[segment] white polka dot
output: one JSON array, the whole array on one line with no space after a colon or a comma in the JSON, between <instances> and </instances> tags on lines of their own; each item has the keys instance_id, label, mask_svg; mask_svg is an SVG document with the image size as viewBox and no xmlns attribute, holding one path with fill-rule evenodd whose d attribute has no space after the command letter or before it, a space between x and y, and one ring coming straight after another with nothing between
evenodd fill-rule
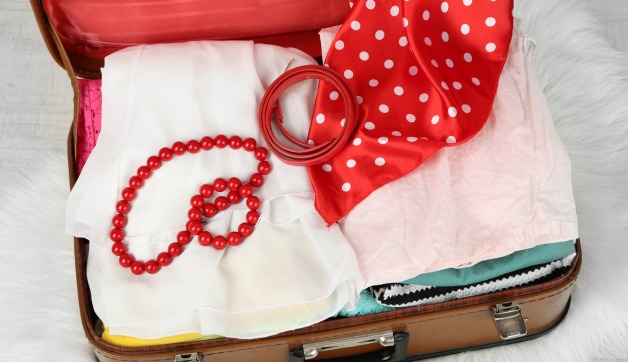
<instances>
[{"instance_id":1,"label":"white polka dot","mask_svg":"<svg viewBox=\"0 0 628 362\"><path fill-rule=\"evenodd\" d=\"M373 130L375 127L374 123L370 122L366 122L365 124L365 128L368 130Z\"/></svg>"},{"instance_id":2,"label":"white polka dot","mask_svg":"<svg viewBox=\"0 0 628 362\"><path fill-rule=\"evenodd\" d=\"M382 137L378 138L378 143L382 144L386 144L388 142L388 138L386 137Z\"/></svg>"},{"instance_id":3,"label":"white polka dot","mask_svg":"<svg viewBox=\"0 0 628 362\"><path fill-rule=\"evenodd\" d=\"M404 91L404 89L402 87L398 86L397 85L394 89L394 93L399 96L403 95Z\"/></svg>"},{"instance_id":4,"label":"white polka dot","mask_svg":"<svg viewBox=\"0 0 628 362\"><path fill-rule=\"evenodd\" d=\"M432 42L430 38L429 37L425 37L424 40L425 44L429 46L433 45L432 44Z\"/></svg>"},{"instance_id":5,"label":"white polka dot","mask_svg":"<svg viewBox=\"0 0 628 362\"><path fill-rule=\"evenodd\" d=\"M462 88L462 84L458 82L453 82L452 84L454 88L454 89L459 90Z\"/></svg>"},{"instance_id":6,"label":"white polka dot","mask_svg":"<svg viewBox=\"0 0 628 362\"><path fill-rule=\"evenodd\" d=\"M332 171L332 166L328 164L324 164L322 167L322 168L325 172L329 172Z\"/></svg>"},{"instance_id":7,"label":"white polka dot","mask_svg":"<svg viewBox=\"0 0 628 362\"><path fill-rule=\"evenodd\" d=\"M452 60L450 59L446 59L446 64L449 68L453 68L454 66L454 64Z\"/></svg>"},{"instance_id":8,"label":"white polka dot","mask_svg":"<svg viewBox=\"0 0 628 362\"><path fill-rule=\"evenodd\" d=\"M394 136L398 136L397 137L402 135L401 132L397 131L393 131L391 134Z\"/></svg>"},{"instance_id":9,"label":"white polka dot","mask_svg":"<svg viewBox=\"0 0 628 362\"><path fill-rule=\"evenodd\" d=\"M438 68L439 66L436 60L434 58L433 60L432 58L431 63L434 67Z\"/></svg>"},{"instance_id":10,"label":"white polka dot","mask_svg":"<svg viewBox=\"0 0 628 362\"><path fill-rule=\"evenodd\" d=\"M436 115L432 117L431 122L433 124L437 124L439 122L440 118L438 115Z\"/></svg>"},{"instance_id":11,"label":"white polka dot","mask_svg":"<svg viewBox=\"0 0 628 362\"><path fill-rule=\"evenodd\" d=\"M446 143L451 144L456 143L456 138L453 136L449 136L448 138L447 136Z\"/></svg>"},{"instance_id":12,"label":"white polka dot","mask_svg":"<svg viewBox=\"0 0 628 362\"><path fill-rule=\"evenodd\" d=\"M337 100L339 97L339 93L336 91L332 91L329 96L330 99L333 100Z\"/></svg>"},{"instance_id":13,"label":"white polka dot","mask_svg":"<svg viewBox=\"0 0 628 362\"><path fill-rule=\"evenodd\" d=\"M356 161L352 159L351 159L347 161L346 164L347 167L352 168L356 165Z\"/></svg>"},{"instance_id":14,"label":"white polka dot","mask_svg":"<svg viewBox=\"0 0 628 362\"><path fill-rule=\"evenodd\" d=\"M315 144L313 140L309 140L307 141L308 145L312 146L316 145Z\"/></svg>"},{"instance_id":15,"label":"white polka dot","mask_svg":"<svg viewBox=\"0 0 628 362\"><path fill-rule=\"evenodd\" d=\"M466 6L470 6L471 5L473 0L463 0L463 4Z\"/></svg>"},{"instance_id":16,"label":"white polka dot","mask_svg":"<svg viewBox=\"0 0 628 362\"><path fill-rule=\"evenodd\" d=\"M325 115L321 113L316 116L316 121L318 124L322 124L325 120Z\"/></svg>"},{"instance_id":17,"label":"white polka dot","mask_svg":"<svg viewBox=\"0 0 628 362\"><path fill-rule=\"evenodd\" d=\"M350 70L345 70L344 75L345 78L350 79L353 77L353 72Z\"/></svg>"},{"instance_id":18,"label":"white polka dot","mask_svg":"<svg viewBox=\"0 0 628 362\"><path fill-rule=\"evenodd\" d=\"M409 137L408 136L407 141L412 143L417 141L419 139L416 137Z\"/></svg>"},{"instance_id":19,"label":"white polka dot","mask_svg":"<svg viewBox=\"0 0 628 362\"><path fill-rule=\"evenodd\" d=\"M379 84L378 80L374 79L371 79L369 82L369 84L371 87L375 87Z\"/></svg>"},{"instance_id":20,"label":"white polka dot","mask_svg":"<svg viewBox=\"0 0 628 362\"><path fill-rule=\"evenodd\" d=\"M465 53L463 57L466 62L471 62L472 60L472 55L469 53Z\"/></svg>"},{"instance_id":21,"label":"white polka dot","mask_svg":"<svg viewBox=\"0 0 628 362\"><path fill-rule=\"evenodd\" d=\"M385 35L384 31L380 30L379 30L375 32L375 37L377 40L381 40L383 39Z\"/></svg>"},{"instance_id":22,"label":"white polka dot","mask_svg":"<svg viewBox=\"0 0 628 362\"><path fill-rule=\"evenodd\" d=\"M409 23L407 19L405 18L403 18L402 21L404 27L407 27Z\"/></svg>"},{"instance_id":23,"label":"white polka dot","mask_svg":"<svg viewBox=\"0 0 628 362\"><path fill-rule=\"evenodd\" d=\"M423 93L419 96L419 100L424 103L429 99L429 97L427 93Z\"/></svg>"},{"instance_id":24,"label":"white polka dot","mask_svg":"<svg viewBox=\"0 0 628 362\"><path fill-rule=\"evenodd\" d=\"M385 163L385 159L381 157L377 157L379 158L376 158L374 162L375 164L375 165L379 166L383 166Z\"/></svg>"},{"instance_id":25,"label":"white polka dot","mask_svg":"<svg viewBox=\"0 0 628 362\"><path fill-rule=\"evenodd\" d=\"M400 37L399 41L399 45L403 47L405 47L408 43L407 37L405 36L401 36L403 37Z\"/></svg>"},{"instance_id":26,"label":"white polka dot","mask_svg":"<svg viewBox=\"0 0 628 362\"><path fill-rule=\"evenodd\" d=\"M364 61L368 60L369 58L369 53L365 51L363 51L359 53L359 58Z\"/></svg>"},{"instance_id":27,"label":"white polka dot","mask_svg":"<svg viewBox=\"0 0 628 362\"><path fill-rule=\"evenodd\" d=\"M350 9L351 8L353 8L354 4L353 2L349 2Z\"/></svg>"},{"instance_id":28,"label":"white polka dot","mask_svg":"<svg viewBox=\"0 0 628 362\"><path fill-rule=\"evenodd\" d=\"M409 74L414 76L415 75L418 73L418 68L415 66L411 66L408 71L409 71Z\"/></svg>"},{"instance_id":29,"label":"white polka dot","mask_svg":"<svg viewBox=\"0 0 628 362\"><path fill-rule=\"evenodd\" d=\"M351 187L350 183L344 183L341 188L342 188L342 191L347 192L351 189Z\"/></svg>"},{"instance_id":30,"label":"white polka dot","mask_svg":"<svg viewBox=\"0 0 628 362\"><path fill-rule=\"evenodd\" d=\"M375 8L375 1L373 0L367 0L366 3L366 5L367 9L371 10Z\"/></svg>"},{"instance_id":31,"label":"white polka dot","mask_svg":"<svg viewBox=\"0 0 628 362\"><path fill-rule=\"evenodd\" d=\"M469 113L471 112L471 107L469 105L465 104L464 103L461 107L463 112L468 114Z\"/></svg>"},{"instance_id":32,"label":"white polka dot","mask_svg":"<svg viewBox=\"0 0 628 362\"><path fill-rule=\"evenodd\" d=\"M397 6L392 6L390 10L391 17L392 16L397 16L399 13L399 7Z\"/></svg>"},{"instance_id":33,"label":"white polka dot","mask_svg":"<svg viewBox=\"0 0 628 362\"><path fill-rule=\"evenodd\" d=\"M407 114L406 116L406 120L411 123L414 123L416 120L416 116L412 114Z\"/></svg>"},{"instance_id":34,"label":"white polka dot","mask_svg":"<svg viewBox=\"0 0 628 362\"><path fill-rule=\"evenodd\" d=\"M340 126L343 127L344 127L346 120L343 118L340 122Z\"/></svg>"},{"instance_id":35,"label":"white polka dot","mask_svg":"<svg viewBox=\"0 0 628 362\"><path fill-rule=\"evenodd\" d=\"M338 50L342 50L344 47L344 42L342 40L338 40L335 44L335 48Z\"/></svg>"},{"instance_id":36,"label":"white polka dot","mask_svg":"<svg viewBox=\"0 0 628 362\"><path fill-rule=\"evenodd\" d=\"M385 104L381 104L379 107L380 112L384 113L388 113L389 111L389 107Z\"/></svg>"},{"instance_id":37,"label":"white polka dot","mask_svg":"<svg viewBox=\"0 0 628 362\"><path fill-rule=\"evenodd\" d=\"M472 83L476 85L477 86L481 85L480 84L480 83L479 79L478 79L474 77L473 79L472 77Z\"/></svg>"},{"instance_id":38,"label":"white polka dot","mask_svg":"<svg viewBox=\"0 0 628 362\"><path fill-rule=\"evenodd\" d=\"M496 20L492 17L488 17L485 21L485 23L488 27L492 27L496 24Z\"/></svg>"},{"instance_id":39,"label":"white polka dot","mask_svg":"<svg viewBox=\"0 0 628 362\"><path fill-rule=\"evenodd\" d=\"M497 46L493 43L488 43L486 46L486 50L487 52L491 52L495 51L496 47Z\"/></svg>"},{"instance_id":40,"label":"white polka dot","mask_svg":"<svg viewBox=\"0 0 628 362\"><path fill-rule=\"evenodd\" d=\"M441 10L444 14L445 13L449 10L449 4L447 2L443 2L441 5Z\"/></svg>"},{"instance_id":41,"label":"white polka dot","mask_svg":"<svg viewBox=\"0 0 628 362\"><path fill-rule=\"evenodd\" d=\"M355 138L353 141L353 145L356 146L360 145L362 141L360 138Z\"/></svg>"},{"instance_id":42,"label":"white polka dot","mask_svg":"<svg viewBox=\"0 0 628 362\"><path fill-rule=\"evenodd\" d=\"M469 34L470 30L470 26L467 24L463 24L461 27L461 33L465 35Z\"/></svg>"},{"instance_id":43,"label":"white polka dot","mask_svg":"<svg viewBox=\"0 0 628 362\"><path fill-rule=\"evenodd\" d=\"M389 59L384 62L384 64L385 68L390 69L394 66L394 62L390 59Z\"/></svg>"},{"instance_id":44,"label":"white polka dot","mask_svg":"<svg viewBox=\"0 0 628 362\"><path fill-rule=\"evenodd\" d=\"M443 41L446 42L448 42L449 38L449 34L446 32L442 32L441 36Z\"/></svg>"},{"instance_id":45,"label":"white polka dot","mask_svg":"<svg viewBox=\"0 0 628 362\"><path fill-rule=\"evenodd\" d=\"M430 17L430 14L428 10L425 10L422 15L423 20L427 21Z\"/></svg>"},{"instance_id":46,"label":"white polka dot","mask_svg":"<svg viewBox=\"0 0 628 362\"><path fill-rule=\"evenodd\" d=\"M457 115L457 111L455 107L449 107L448 110L448 115L451 117L456 117Z\"/></svg>"},{"instance_id":47,"label":"white polka dot","mask_svg":"<svg viewBox=\"0 0 628 362\"><path fill-rule=\"evenodd\" d=\"M441 87L446 90L449 90L449 87L446 82L442 81L444 82L441 82Z\"/></svg>"},{"instance_id":48,"label":"white polka dot","mask_svg":"<svg viewBox=\"0 0 628 362\"><path fill-rule=\"evenodd\" d=\"M360 29L361 25L359 21L355 20L351 22L351 28L356 31Z\"/></svg>"},{"instance_id":49,"label":"white polka dot","mask_svg":"<svg viewBox=\"0 0 628 362\"><path fill-rule=\"evenodd\" d=\"M363 102L363 98L360 96L356 96L356 97L358 104L362 104Z\"/></svg>"}]
</instances>

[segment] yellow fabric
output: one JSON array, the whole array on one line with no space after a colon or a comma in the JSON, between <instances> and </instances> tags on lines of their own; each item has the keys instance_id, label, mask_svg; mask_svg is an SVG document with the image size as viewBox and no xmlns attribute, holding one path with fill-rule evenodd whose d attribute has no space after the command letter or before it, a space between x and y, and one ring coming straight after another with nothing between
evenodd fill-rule
<instances>
[{"instance_id":1,"label":"yellow fabric","mask_svg":"<svg viewBox=\"0 0 628 362\"><path fill-rule=\"evenodd\" d=\"M188 333L156 339L144 339L119 335L111 335L108 328L105 329L101 337L107 343L122 347L142 347L187 342L220 338L223 337L216 335L204 335L196 333Z\"/></svg>"}]
</instances>

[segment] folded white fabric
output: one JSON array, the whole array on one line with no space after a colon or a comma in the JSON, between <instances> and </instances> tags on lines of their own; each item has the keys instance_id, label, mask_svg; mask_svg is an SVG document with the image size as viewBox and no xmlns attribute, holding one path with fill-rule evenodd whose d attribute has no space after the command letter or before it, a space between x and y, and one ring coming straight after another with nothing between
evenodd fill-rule
<instances>
[{"instance_id":1,"label":"folded white fabric","mask_svg":"<svg viewBox=\"0 0 628 362\"><path fill-rule=\"evenodd\" d=\"M68 233L91 240L87 269L94 310L113 334L153 339L176 334L192 332L242 338L257 338L313 324L331 316L345 306L352 308L364 285L353 250L336 225L328 229L313 207L313 195L306 169L287 165L270 155L273 170L257 193L262 201L261 218L253 233L241 245L220 251L199 245L195 238L173 263L156 274L136 276L118 265L118 258L111 253L108 233L119 193L146 158L176 141L183 141L221 134L254 138L264 146L257 124L258 104L267 86L288 67L314 63L313 59L294 49L234 41L230 42L199 42L132 47L107 56L103 73L103 117L101 135L68 200L66 226ZM178 157L159 168L140 190L129 215L125 243L138 261L153 258L175 240L177 232L184 229L190 197L198 192L198 187L219 177L244 179L255 172L257 162L248 152L215 148L210 151ZM290 132L305 139L311 114L316 84L307 82L294 86L282 99L282 109ZM211 233L224 235L245 220L246 206L242 203L213 217L207 227Z\"/></svg>"}]
</instances>

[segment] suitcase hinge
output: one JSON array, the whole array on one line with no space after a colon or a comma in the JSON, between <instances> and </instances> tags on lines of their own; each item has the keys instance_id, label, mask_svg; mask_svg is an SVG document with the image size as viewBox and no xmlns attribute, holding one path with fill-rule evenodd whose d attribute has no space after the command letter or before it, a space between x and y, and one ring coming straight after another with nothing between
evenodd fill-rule
<instances>
[{"instance_id":1,"label":"suitcase hinge","mask_svg":"<svg viewBox=\"0 0 628 362\"><path fill-rule=\"evenodd\" d=\"M519 338L527 335L527 328L524 317L521 312L521 307L517 301L504 303L495 305L492 309L494 320L498 331L502 340L506 340L510 339Z\"/></svg>"},{"instance_id":2,"label":"suitcase hinge","mask_svg":"<svg viewBox=\"0 0 628 362\"><path fill-rule=\"evenodd\" d=\"M174 362L202 362L202 355L198 353L185 353L183 354L175 355L174 360Z\"/></svg>"}]
</instances>

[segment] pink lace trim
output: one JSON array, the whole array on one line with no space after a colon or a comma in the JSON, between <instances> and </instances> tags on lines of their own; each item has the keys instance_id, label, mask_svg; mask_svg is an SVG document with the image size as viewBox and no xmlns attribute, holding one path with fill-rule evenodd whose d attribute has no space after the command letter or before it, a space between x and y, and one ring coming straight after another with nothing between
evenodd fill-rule
<instances>
[{"instance_id":1,"label":"pink lace trim","mask_svg":"<svg viewBox=\"0 0 628 362\"><path fill-rule=\"evenodd\" d=\"M77 160L78 172L80 173L91 152L95 146L101 129L102 109L101 84L101 80L95 80L79 79L78 84L80 92L78 121L77 138Z\"/></svg>"}]
</instances>

